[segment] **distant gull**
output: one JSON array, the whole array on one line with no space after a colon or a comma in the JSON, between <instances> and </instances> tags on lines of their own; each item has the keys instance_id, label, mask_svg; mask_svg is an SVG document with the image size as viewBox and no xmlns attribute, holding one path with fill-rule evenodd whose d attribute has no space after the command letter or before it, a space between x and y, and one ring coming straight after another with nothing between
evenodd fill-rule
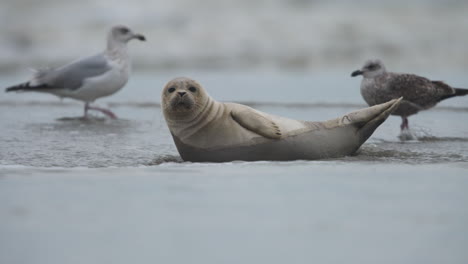
<instances>
[{"instance_id":1,"label":"distant gull","mask_svg":"<svg viewBox=\"0 0 468 264\"><path fill-rule=\"evenodd\" d=\"M48 68L35 70L32 79L27 82L6 88L6 92L15 91L29 91L50 93L60 97L68 97L85 102L84 111L84 118L86 118L88 110L95 110L100 111L111 118L116 118L115 114L109 110L89 105L98 98L111 95L120 90L128 81L131 69L131 64L130 57L127 50L127 44L130 40L135 39L142 41L146 40L143 35L135 33L126 26L119 25L111 28L107 37L107 45L106 50L96 55L76 60L63 66L54 69Z\"/></svg>"},{"instance_id":2,"label":"distant gull","mask_svg":"<svg viewBox=\"0 0 468 264\"><path fill-rule=\"evenodd\" d=\"M401 104L391 115L400 115L402 119L401 130L402 136L409 135L408 139L412 137L410 133L408 135L409 127L408 117L419 112L433 107L439 102L446 99L457 96L462 96L468 94L468 89L454 88L441 81L432 81L426 78L412 74L387 72L383 63L379 60L368 60L361 69L355 71L350 75L353 77L363 74L363 79L361 85L361 94L369 106L383 103L396 98L403 97Z\"/></svg>"}]
</instances>

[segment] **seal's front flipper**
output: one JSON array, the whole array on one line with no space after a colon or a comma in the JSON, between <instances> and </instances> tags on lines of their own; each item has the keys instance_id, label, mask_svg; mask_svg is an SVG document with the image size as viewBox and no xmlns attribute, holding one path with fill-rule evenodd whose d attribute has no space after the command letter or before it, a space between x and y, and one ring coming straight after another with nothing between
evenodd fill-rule
<instances>
[{"instance_id":1,"label":"seal's front flipper","mask_svg":"<svg viewBox=\"0 0 468 264\"><path fill-rule=\"evenodd\" d=\"M275 122L269 118L254 110L249 108L243 109L237 109L232 111L231 114L232 118L240 125L246 129L251 131L264 137L272 139L280 139L282 135L281 131Z\"/></svg>"}]
</instances>

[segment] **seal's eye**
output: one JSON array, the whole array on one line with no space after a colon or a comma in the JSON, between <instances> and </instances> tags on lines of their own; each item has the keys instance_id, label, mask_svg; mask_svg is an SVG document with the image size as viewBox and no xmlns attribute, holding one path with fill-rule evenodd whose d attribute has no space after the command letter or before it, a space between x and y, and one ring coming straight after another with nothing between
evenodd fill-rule
<instances>
[{"instance_id":1,"label":"seal's eye","mask_svg":"<svg viewBox=\"0 0 468 264\"><path fill-rule=\"evenodd\" d=\"M169 93L173 93L176 89L173 87L169 88L168 91Z\"/></svg>"},{"instance_id":2,"label":"seal's eye","mask_svg":"<svg viewBox=\"0 0 468 264\"><path fill-rule=\"evenodd\" d=\"M198 91L197 90L197 88L192 86L190 88L189 86L189 91L194 92Z\"/></svg>"}]
</instances>

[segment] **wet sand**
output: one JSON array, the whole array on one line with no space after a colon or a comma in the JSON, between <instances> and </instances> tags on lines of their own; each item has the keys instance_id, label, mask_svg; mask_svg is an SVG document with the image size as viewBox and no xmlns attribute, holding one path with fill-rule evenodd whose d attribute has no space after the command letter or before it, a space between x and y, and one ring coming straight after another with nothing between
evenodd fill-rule
<instances>
[{"instance_id":1,"label":"wet sand","mask_svg":"<svg viewBox=\"0 0 468 264\"><path fill-rule=\"evenodd\" d=\"M464 264L468 258L466 247L468 241L467 176L468 166L464 163L453 163L416 165L331 161L299 162L273 163L267 162L216 164L189 164L167 163L157 166L94 169L80 168L71 169L3 168L3 172L10 176L0 178L0 245L0 259L2 263L242 263L447 263Z\"/></svg>"}]
</instances>

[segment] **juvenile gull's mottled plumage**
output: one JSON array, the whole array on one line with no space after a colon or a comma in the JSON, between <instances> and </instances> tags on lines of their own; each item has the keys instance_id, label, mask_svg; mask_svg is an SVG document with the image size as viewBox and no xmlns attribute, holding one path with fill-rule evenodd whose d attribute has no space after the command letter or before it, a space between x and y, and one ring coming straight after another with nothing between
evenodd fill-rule
<instances>
[{"instance_id":1,"label":"juvenile gull's mottled plumage","mask_svg":"<svg viewBox=\"0 0 468 264\"><path fill-rule=\"evenodd\" d=\"M27 82L7 88L5 92L16 91L30 91L50 93L60 97L67 97L86 102L85 103L84 115L87 116L88 109L97 110L115 119L115 115L109 110L91 106L88 104L98 98L110 95L121 89L128 81L131 69L130 58L127 49L127 43L133 39L145 40L144 35L133 33L128 27L119 25L112 28L108 33L106 50L99 54L74 61L61 67L50 69L49 68L36 70L31 80Z\"/></svg>"},{"instance_id":2,"label":"juvenile gull's mottled plumage","mask_svg":"<svg viewBox=\"0 0 468 264\"><path fill-rule=\"evenodd\" d=\"M387 72L383 63L379 60L371 60L366 62L362 69L353 72L351 76L363 75L363 79L361 85L361 93L364 99L370 106L386 102L392 99L403 97L401 104L392 114L402 116L401 131L408 129L408 116L418 113L419 111L428 109L434 106L442 100L456 96L460 96L468 94L468 89L453 88L441 81L432 81L426 78L412 74Z\"/></svg>"}]
</instances>

